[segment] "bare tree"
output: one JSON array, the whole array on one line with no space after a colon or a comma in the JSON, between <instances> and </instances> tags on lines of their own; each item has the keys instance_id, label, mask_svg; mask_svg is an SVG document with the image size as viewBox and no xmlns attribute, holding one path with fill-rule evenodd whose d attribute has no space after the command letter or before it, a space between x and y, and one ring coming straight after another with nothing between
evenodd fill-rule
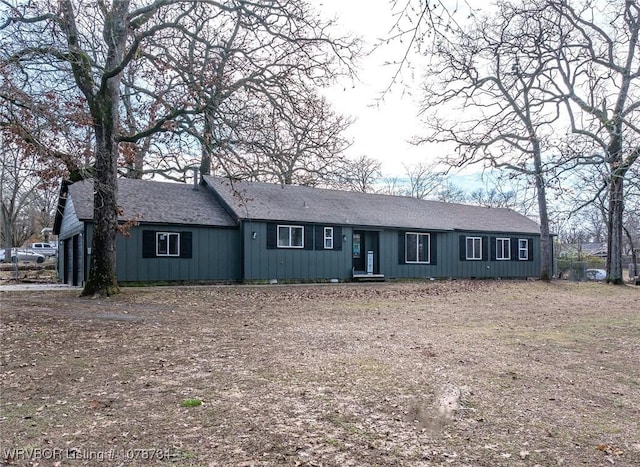
<instances>
[{"instance_id":1,"label":"bare tree","mask_svg":"<svg viewBox=\"0 0 640 467\"><path fill-rule=\"evenodd\" d=\"M110 3L63 0L56 3L24 1L12 5L0 21L0 36L3 46L0 56L0 71L11 81L11 92L2 93L4 97L30 109L43 108L47 95L59 93L79 108L78 114L89 117L73 128L89 129L87 146L93 149L94 223L91 263L83 295L110 295L119 291L115 271L116 234L118 225L117 178L121 143L136 144L151 136L186 131L187 122L206 112L215 102L216 92L203 92L219 85L220 89L238 89L244 87L266 88L281 78L281 70L267 62L251 68L262 57L270 58L266 47L252 55L251 46L268 43L274 53L289 65L287 72L295 69L299 78L312 79L318 70L323 70L325 79L330 79L331 61L348 63L352 56L349 43L334 42L328 35L327 24L322 24L303 1L276 2L165 0L143 5L129 0L114 0ZM244 40L235 44L233 57L223 53L221 57L240 62L237 67L224 67L222 76L211 53L228 42L228 38L217 35L217 27L230 21L234 28L243 27ZM122 126L123 97L137 104L136 121ZM33 130L24 126L20 129L25 139L36 140ZM126 90L136 96L123 96L123 83L126 76L128 80ZM135 64L137 72L128 76L127 69Z\"/></svg>"},{"instance_id":2,"label":"bare tree","mask_svg":"<svg viewBox=\"0 0 640 467\"><path fill-rule=\"evenodd\" d=\"M440 187L443 176L431 167L424 164L420 163L413 165L403 165L408 181L408 186L406 192L408 196L420 199L425 199L437 192Z\"/></svg>"},{"instance_id":3,"label":"bare tree","mask_svg":"<svg viewBox=\"0 0 640 467\"><path fill-rule=\"evenodd\" d=\"M512 191L501 191L494 187L486 189L479 188L472 191L469 196L469 201L480 206L491 207L510 207L514 204L515 193Z\"/></svg>"},{"instance_id":4,"label":"bare tree","mask_svg":"<svg viewBox=\"0 0 640 467\"><path fill-rule=\"evenodd\" d=\"M406 189L405 185L401 179L397 176L383 176L381 180L381 186L378 192L384 194L396 196L404 196L406 193Z\"/></svg>"},{"instance_id":5,"label":"bare tree","mask_svg":"<svg viewBox=\"0 0 640 467\"><path fill-rule=\"evenodd\" d=\"M552 273L552 250L546 194L544 151L547 139L560 115L544 85L548 59L540 46L548 29L544 18L538 15L538 9L501 3L491 17L476 17L468 30L454 31L448 41L442 41L435 50L436 63L429 73L436 80L436 85L426 83L423 106L424 112L458 104L455 114L462 117L462 121L446 120L436 114L426 119L433 132L425 138L417 139L417 143L425 142L456 143L456 154L445 162L452 166L459 167L479 163L530 178L536 185L541 233L541 279L550 280Z\"/></svg>"},{"instance_id":6,"label":"bare tree","mask_svg":"<svg viewBox=\"0 0 640 467\"><path fill-rule=\"evenodd\" d=\"M269 20L257 15L250 17L233 10L220 12L214 17L193 21L198 40L191 49L175 55L175 67L181 69L197 100L204 104L203 110L184 122L184 126L201 144L201 172L208 175L214 167L232 173L239 167L250 168L252 163L244 159L256 150L268 159L259 163L263 167L265 161L277 178L293 179L291 159L313 161L315 167L308 171L313 172L324 164L318 161L344 149L344 138L340 135L348 126L348 120L334 114L316 90L330 83L340 74L352 75L353 62L359 51L359 41L346 37L328 37L332 24L323 22L305 1L293 1L278 7L270 5ZM296 173L302 165L294 162ZM259 123L263 124L269 131L260 128Z\"/></svg>"},{"instance_id":7,"label":"bare tree","mask_svg":"<svg viewBox=\"0 0 640 467\"><path fill-rule=\"evenodd\" d=\"M246 136L236 146L236 152L235 165L243 167L247 173L247 178L265 181L273 181L283 184L315 185L328 181L340 165L344 163L343 152L350 144L342 135L352 121L334 113L325 99L318 96L311 90L305 90L297 100L265 108L261 106L250 120L248 128L243 128ZM227 164L224 170L233 172L233 168Z\"/></svg>"},{"instance_id":8,"label":"bare tree","mask_svg":"<svg viewBox=\"0 0 640 467\"><path fill-rule=\"evenodd\" d=\"M22 146L13 141L9 132L1 131L0 134L2 151L0 151L0 230L2 234L2 247L5 251L5 262L11 259L10 249L15 246L19 246L33 234L39 216L40 223L45 225L50 220L51 208L51 199L46 192L47 185L41 174L41 167L38 162L38 158L32 154L27 146Z\"/></svg>"},{"instance_id":9,"label":"bare tree","mask_svg":"<svg viewBox=\"0 0 640 467\"><path fill-rule=\"evenodd\" d=\"M640 58L637 53L640 48L640 6L636 1L572 3L558 0L546 0L545 11L555 15L557 44L546 44L555 61L553 82L557 87L554 92L564 98L571 123L571 131L593 143L599 151L601 163L608 168L607 184L608 198L608 238L607 281L616 284L622 284L622 257L625 184L625 178L640 156L640 133L637 90L640 83ZM581 163L594 164L593 155L581 159Z\"/></svg>"},{"instance_id":10,"label":"bare tree","mask_svg":"<svg viewBox=\"0 0 640 467\"><path fill-rule=\"evenodd\" d=\"M449 178L444 178L446 179L442 182L436 195L436 198L438 201L454 203L462 203L467 201L467 196L464 189L453 183Z\"/></svg>"},{"instance_id":11,"label":"bare tree","mask_svg":"<svg viewBox=\"0 0 640 467\"><path fill-rule=\"evenodd\" d=\"M639 262L640 250L640 167L636 165L631 168L627 174L627 190L625 198L625 205L624 230L626 242L626 252L631 258L632 269L635 276L640 276Z\"/></svg>"},{"instance_id":12,"label":"bare tree","mask_svg":"<svg viewBox=\"0 0 640 467\"><path fill-rule=\"evenodd\" d=\"M375 186L382 176L381 167L381 162L365 155L361 155L355 159L345 161L340 169L336 174L336 180L332 183L338 187L353 191L366 193L375 192Z\"/></svg>"}]
</instances>

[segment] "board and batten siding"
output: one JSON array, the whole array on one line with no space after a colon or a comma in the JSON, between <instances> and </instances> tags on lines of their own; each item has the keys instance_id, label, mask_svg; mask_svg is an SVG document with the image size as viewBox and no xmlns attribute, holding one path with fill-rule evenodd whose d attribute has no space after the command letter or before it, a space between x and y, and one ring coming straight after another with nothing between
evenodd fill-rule
<instances>
[{"instance_id":1,"label":"board and batten siding","mask_svg":"<svg viewBox=\"0 0 640 467\"><path fill-rule=\"evenodd\" d=\"M60 226L60 232L58 236L59 240L63 240L84 232L84 224L78 217L71 198L69 197L65 200L64 213Z\"/></svg>"},{"instance_id":2,"label":"board and batten siding","mask_svg":"<svg viewBox=\"0 0 640 467\"><path fill-rule=\"evenodd\" d=\"M416 278L522 278L539 276L540 251L539 236L531 234L426 231L422 230L378 229L354 228L378 233L378 244L375 269L387 279ZM354 229L350 226L339 226L344 240L339 251L289 248L267 248L267 223L245 221L242 228L243 244L243 280L323 280L332 279L349 280L352 276L352 236ZM495 237L530 240L532 261L508 260L496 260L491 258L490 242L495 241ZM404 262L403 242L405 232L428 233L433 244L429 264ZM461 237L485 237L486 260L461 260ZM280 222L275 225L301 225L308 229L317 225L291 222Z\"/></svg>"},{"instance_id":3,"label":"board and batten siding","mask_svg":"<svg viewBox=\"0 0 640 467\"><path fill-rule=\"evenodd\" d=\"M194 226L150 225L142 224L131 229L129 238L118 234L117 245L116 275L118 282L196 281L215 281L234 282L240 280L240 249L238 229ZM147 258L143 257L143 231L182 233L191 232L191 258L175 257L159 257ZM90 235L93 229L88 229Z\"/></svg>"},{"instance_id":4,"label":"board and batten siding","mask_svg":"<svg viewBox=\"0 0 640 467\"><path fill-rule=\"evenodd\" d=\"M238 230L208 227L174 226L141 226L128 238L121 238L118 245L119 252L117 270L118 280L125 281L240 281L240 251ZM158 232L191 233L191 258L173 257L143 258L143 230Z\"/></svg>"},{"instance_id":5,"label":"board and batten siding","mask_svg":"<svg viewBox=\"0 0 640 467\"><path fill-rule=\"evenodd\" d=\"M64 215L61 221L58 237L58 245L57 264L58 278L66 283L74 285L81 285L86 278L84 276L85 265L84 260L84 244L85 226L84 222L79 219L71 198L69 197L65 200Z\"/></svg>"},{"instance_id":6,"label":"board and batten siding","mask_svg":"<svg viewBox=\"0 0 640 467\"><path fill-rule=\"evenodd\" d=\"M248 281L277 280L316 280L347 279L351 277L351 228L329 224L310 224L291 222L270 223L273 225L299 225L305 227L306 242L313 241L313 249L305 248L286 248L268 247L268 224L263 222L245 221L242 225L243 246L243 280ZM340 247L330 250L315 246L316 238L310 234L308 229L322 228L333 227L340 230Z\"/></svg>"},{"instance_id":7,"label":"board and batten siding","mask_svg":"<svg viewBox=\"0 0 640 467\"><path fill-rule=\"evenodd\" d=\"M435 264L403 264L400 240L404 231L391 231L387 230L380 233L381 267L380 271L388 278L518 278L535 277L539 275L540 253L539 236L530 234L515 234L476 232L440 232L416 231L420 233L429 233L432 240L435 236ZM496 260L491 258L491 243L496 237L518 239L528 239L531 246L532 261L511 260ZM461 260L461 238L466 236L486 238L485 246L488 250L486 260ZM416 232L414 229L408 232Z\"/></svg>"}]
</instances>

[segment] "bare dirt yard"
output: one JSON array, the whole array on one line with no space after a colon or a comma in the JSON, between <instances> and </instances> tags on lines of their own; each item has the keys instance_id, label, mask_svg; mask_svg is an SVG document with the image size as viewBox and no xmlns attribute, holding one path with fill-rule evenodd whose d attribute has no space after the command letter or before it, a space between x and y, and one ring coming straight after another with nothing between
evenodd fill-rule
<instances>
[{"instance_id":1,"label":"bare dirt yard","mask_svg":"<svg viewBox=\"0 0 640 467\"><path fill-rule=\"evenodd\" d=\"M77 290L1 292L0 399L0 465L269 465L338 466L361 465L549 466L553 465L640 466L640 287L586 283L514 281L433 282L331 285L126 288L120 296L106 299L79 298Z\"/></svg>"}]
</instances>

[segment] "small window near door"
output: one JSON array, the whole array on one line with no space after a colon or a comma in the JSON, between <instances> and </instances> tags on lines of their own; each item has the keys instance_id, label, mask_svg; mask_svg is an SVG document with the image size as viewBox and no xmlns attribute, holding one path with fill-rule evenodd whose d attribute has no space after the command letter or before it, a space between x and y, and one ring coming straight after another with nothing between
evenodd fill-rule
<instances>
[{"instance_id":1,"label":"small window near door","mask_svg":"<svg viewBox=\"0 0 640 467\"><path fill-rule=\"evenodd\" d=\"M333 227L325 227L324 230L324 249L333 249L334 247L334 231Z\"/></svg>"}]
</instances>

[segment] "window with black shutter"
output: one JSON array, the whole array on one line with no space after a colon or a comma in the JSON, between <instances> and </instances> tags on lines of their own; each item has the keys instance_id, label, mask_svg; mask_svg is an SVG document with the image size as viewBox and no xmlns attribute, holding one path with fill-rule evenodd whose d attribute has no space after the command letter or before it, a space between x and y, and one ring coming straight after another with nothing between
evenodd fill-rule
<instances>
[{"instance_id":1,"label":"window with black shutter","mask_svg":"<svg viewBox=\"0 0 640 467\"><path fill-rule=\"evenodd\" d=\"M518 259L522 261L527 261L529 258L529 243L528 239L518 239Z\"/></svg>"},{"instance_id":2,"label":"window with black shutter","mask_svg":"<svg viewBox=\"0 0 640 467\"><path fill-rule=\"evenodd\" d=\"M466 239L466 253L465 260L482 260L484 255L483 254L483 244L487 241L483 242L483 237L472 237L468 236Z\"/></svg>"},{"instance_id":3,"label":"window with black shutter","mask_svg":"<svg viewBox=\"0 0 640 467\"><path fill-rule=\"evenodd\" d=\"M341 251L342 247L342 228L339 226L319 225L315 225L314 230L315 234L314 239L315 250L328 250ZM308 230L312 230L310 226Z\"/></svg>"},{"instance_id":4,"label":"window with black shutter","mask_svg":"<svg viewBox=\"0 0 640 467\"><path fill-rule=\"evenodd\" d=\"M161 231L143 230L142 235L142 258L149 258L174 257L188 258L192 258L192 232L175 232Z\"/></svg>"},{"instance_id":5,"label":"window with black shutter","mask_svg":"<svg viewBox=\"0 0 640 467\"><path fill-rule=\"evenodd\" d=\"M511 238L496 238L495 241L496 254L495 259L499 261L504 260L511 260Z\"/></svg>"},{"instance_id":6,"label":"window with black shutter","mask_svg":"<svg viewBox=\"0 0 640 467\"><path fill-rule=\"evenodd\" d=\"M430 255L431 251L430 244L430 234L426 233L407 232L405 235L405 263L430 263Z\"/></svg>"},{"instance_id":7,"label":"window with black shutter","mask_svg":"<svg viewBox=\"0 0 640 467\"><path fill-rule=\"evenodd\" d=\"M305 231L304 226L298 225L277 225L277 248L305 248L305 240L307 240L306 244L309 246L309 237L305 235Z\"/></svg>"}]
</instances>

